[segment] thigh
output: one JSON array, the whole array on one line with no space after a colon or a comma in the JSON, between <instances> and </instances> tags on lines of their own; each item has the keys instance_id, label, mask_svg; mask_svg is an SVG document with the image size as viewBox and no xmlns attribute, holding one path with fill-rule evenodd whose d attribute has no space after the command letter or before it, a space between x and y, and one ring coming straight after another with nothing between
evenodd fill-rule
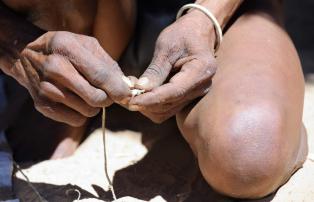
<instances>
[{"instance_id":1,"label":"thigh","mask_svg":"<svg viewBox=\"0 0 314 202\"><path fill-rule=\"evenodd\" d=\"M233 24L226 33L221 48L218 53L218 69L216 74L213 78L212 86L210 92L195 105L188 107L176 116L180 130L199 158L205 153L213 154L216 150L221 153L236 151L247 151L246 157L257 159L262 156L275 161L279 160L285 168L284 175L289 176L303 162L306 152L306 139L304 134L302 137L302 119L304 88L304 82L301 67L297 53L289 37L276 21L276 17L265 10L255 10L241 15ZM222 147L229 148L228 144L235 148L227 151ZM240 131L247 131L246 135ZM216 156L225 156L220 154Z\"/></svg>"}]
</instances>

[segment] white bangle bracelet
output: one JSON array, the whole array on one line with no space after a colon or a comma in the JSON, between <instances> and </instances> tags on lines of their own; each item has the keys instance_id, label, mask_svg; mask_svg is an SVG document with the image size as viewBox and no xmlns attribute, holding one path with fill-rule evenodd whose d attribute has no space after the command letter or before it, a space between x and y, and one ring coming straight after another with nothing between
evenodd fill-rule
<instances>
[{"instance_id":1,"label":"white bangle bracelet","mask_svg":"<svg viewBox=\"0 0 314 202\"><path fill-rule=\"evenodd\" d=\"M187 4L180 8L180 9L177 14L176 19L180 18L185 10L193 8L193 9L197 9L203 12L212 22L214 26L216 38L215 45L214 50L215 48L215 52L217 52L219 48L222 41L223 36L222 34L222 30L216 18L208 9L203 6L197 4L193 4Z\"/></svg>"}]
</instances>

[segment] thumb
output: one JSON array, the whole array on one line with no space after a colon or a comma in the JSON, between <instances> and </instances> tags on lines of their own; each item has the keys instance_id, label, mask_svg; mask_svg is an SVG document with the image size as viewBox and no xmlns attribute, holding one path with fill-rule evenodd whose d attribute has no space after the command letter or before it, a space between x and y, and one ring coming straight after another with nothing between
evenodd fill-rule
<instances>
[{"instance_id":1,"label":"thumb","mask_svg":"<svg viewBox=\"0 0 314 202\"><path fill-rule=\"evenodd\" d=\"M155 53L154 57L147 69L145 71L139 79L135 84L135 88L142 89L146 91L149 91L156 87L157 87L163 84L163 83L167 78L172 68L172 64L169 60L169 57L160 51L158 52L160 53Z\"/></svg>"}]
</instances>

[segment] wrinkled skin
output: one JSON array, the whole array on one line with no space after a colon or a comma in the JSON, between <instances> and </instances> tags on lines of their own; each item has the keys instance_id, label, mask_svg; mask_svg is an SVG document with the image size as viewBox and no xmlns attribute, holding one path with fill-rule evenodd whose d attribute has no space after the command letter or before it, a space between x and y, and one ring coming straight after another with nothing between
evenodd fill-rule
<instances>
[{"instance_id":1,"label":"wrinkled skin","mask_svg":"<svg viewBox=\"0 0 314 202\"><path fill-rule=\"evenodd\" d=\"M214 32L207 18L192 11L165 29L158 38L154 57L151 64L139 80L132 78L136 88L145 89L146 93L130 99L130 88L122 81L123 74L113 60L89 37L62 32L48 33L28 45L22 52L21 63L16 63L14 77L29 90L39 110L51 118L74 125L82 125L86 118L97 113L97 107L109 105L112 101L139 111L154 121L159 123L176 114L177 124L182 134L196 155L203 176L210 186L219 192L229 196L240 198L260 198L273 192L287 180L305 162L307 151L306 133L302 125L302 117L304 89L304 82L300 62L295 49L289 38L280 25L280 1L261 1L246 1L247 8L225 33L223 44L218 52L217 63L219 67L216 73L216 62L213 55ZM189 103L197 97L201 97L198 101L184 108ZM62 150L69 147L66 143ZM92 91L92 96L85 91ZM218 6L224 1L220 0ZM120 121L120 117L115 117Z\"/></svg>"},{"instance_id":2,"label":"wrinkled skin","mask_svg":"<svg viewBox=\"0 0 314 202\"><path fill-rule=\"evenodd\" d=\"M215 36L209 20L201 17L200 13L189 13L178 20L166 28L159 36L156 43L154 56L150 65L136 83L135 87L146 90L147 92L134 98L130 101L130 109L134 110L138 110L153 121L159 123L164 121L179 112L186 105L196 98L204 95L208 92L211 84L211 79L216 70L216 64L213 52L215 40ZM173 76L170 75L171 72L175 72ZM166 81L169 77L170 81Z\"/></svg>"},{"instance_id":3,"label":"wrinkled skin","mask_svg":"<svg viewBox=\"0 0 314 202\"><path fill-rule=\"evenodd\" d=\"M60 158L72 154L82 140L92 116L96 115L100 107L108 106L113 102L121 104L126 102L125 98L129 99L131 94L129 87L122 83L122 72L115 61L119 58L127 45L132 35L135 16L135 0L92 0L87 3L83 0L67 1L61 1L49 0L45 1L21 0L7 1L0 1L0 25L5 28L0 30L0 67L4 73L11 76L27 89L33 98L34 103L39 112L60 123L55 123L58 139L54 136L46 136L51 145L58 145L51 156L53 158ZM35 141L40 132L30 135L25 131L27 135L20 140L14 139L17 145L26 144L23 138ZM34 149L34 157L40 152L47 149L46 145L36 151L31 144L30 148ZM41 116L35 112L29 115L33 119ZM12 128L17 127L23 131L21 127L13 123ZM20 135L13 132L9 136ZM61 32L57 30L65 30L69 32ZM20 147L13 149L21 151ZM49 30L57 31L45 33ZM16 115L19 119L23 118Z\"/></svg>"},{"instance_id":4,"label":"wrinkled skin","mask_svg":"<svg viewBox=\"0 0 314 202\"><path fill-rule=\"evenodd\" d=\"M64 122L73 126L79 126L83 125L87 118L94 116L98 113L100 107L109 106L112 102L121 103L125 99L131 96L130 89L122 79L123 74L118 65L101 47L95 38L68 32L48 32L33 42L27 45L21 54L21 59L17 61L15 65L16 71L15 78L23 85L27 88L33 98L36 109L46 116L60 122Z\"/></svg>"},{"instance_id":5,"label":"wrinkled skin","mask_svg":"<svg viewBox=\"0 0 314 202\"><path fill-rule=\"evenodd\" d=\"M25 72L27 76L17 79L28 89L34 100L36 109L49 118L75 126L79 126L85 123L87 117L95 116L99 111L100 107L109 106L113 101L124 106L130 98L130 88L122 81L123 74L118 65L102 48L95 38L68 32L48 32L35 41L27 45L22 52L22 58L17 64L18 72ZM205 95L209 90L212 77L217 69L213 52L214 37L209 22L203 22L204 18L194 13L184 16L164 30L157 39L154 57L150 65L134 86L147 92L142 95L134 97L127 105L132 110L138 110L153 121L159 123L171 117L196 98ZM174 74L166 84L164 84L172 70ZM200 23L205 24L204 29L193 29L199 27Z\"/></svg>"}]
</instances>

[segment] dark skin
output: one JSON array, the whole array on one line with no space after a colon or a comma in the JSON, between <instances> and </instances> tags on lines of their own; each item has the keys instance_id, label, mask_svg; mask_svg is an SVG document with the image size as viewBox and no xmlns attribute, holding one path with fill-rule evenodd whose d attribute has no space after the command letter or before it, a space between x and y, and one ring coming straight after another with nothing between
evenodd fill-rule
<instances>
[{"instance_id":1,"label":"dark skin","mask_svg":"<svg viewBox=\"0 0 314 202\"><path fill-rule=\"evenodd\" d=\"M205 178L216 190L238 198L249 198L260 197L274 190L288 179L291 174L299 167L305 159L307 151L306 134L302 127L303 89L304 83L300 65L296 52L289 38L273 20L276 20L276 16L269 13L261 13L256 11L242 16L235 23L225 36L224 44L218 54L218 63L219 69L213 79L213 84L209 93L199 102L194 106L181 111L177 116L178 125L187 141L191 144L198 158L201 170ZM284 53L288 56L285 60L280 59ZM270 41L269 45L264 43Z\"/></svg>"},{"instance_id":2,"label":"dark skin","mask_svg":"<svg viewBox=\"0 0 314 202\"><path fill-rule=\"evenodd\" d=\"M164 121L181 111L185 106L196 98L207 94L211 86L212 76L216 73L217 66L214 54L214 47L216 38L212 24L204 14L196 10L191 10L187 15L183 16L174 23L166 28L159 36L156 42L155 53L150 65L136 83L136 87L140 89L144 89L149 92L134 98L130 103L130 108L138 110L143 114L155 122L159 123ZM241 4L241 0L233 1L197 1L197 3L209 8L217 18L222 28L223 28L236 8ZM172 70L178 72L166 84L162 85Z\"/></svg>"},{"instance_id":3,"label":"dark skin","mask_svg":"<svg viewBox=\"0 0 314 202\"><path fill-rule=\"evenodd\" d=\"M56 158L67 156L74 152L82 138L88 118L96 115L101 107L108 106L114 101L122 104L124 99L129 99L131 95L129 87L124 83L121 77L122 73L115 60L120 56L127 44L132 32L134 20L134 1L120 1L104 0L96 1L84 6L84 1L72 1L71 5L50 1L4 1L8 6L24 15L22 18L1 3L1 14L0 23L2 27L7 27L0 32L1 49L0 62L2 71L14 78L29 91L34 101L35 107L44 115L57 121L66 123L74 127L69 127L61 136L65 137L51 157ZM112 17L104 23L96 22L104 17L103 12ZM71 31L69 32L47 32L44 30L61 30ZM77 50L76 54L80 55L74 56L72 51L65 50ZM98 39L89 36L92 32ZM94 78L85 79L88 74ZM105 39L112 34L110 41ZM108 95L109 91L116 95ZM111 78L110 82L104 77ZM92 5L99 4L98 8ZM24 17L29 18L29 23ZM104 29L111 32L103 32ZM72 63L75 59L76 65ZM103 67L108 67L104 71ZM105 84L105 80L110 83ZM104 6L109 4L110 7Z\"/></svg>"},{"instance_id":4,"label":"dark skin","mask_svg":"<svg viewBox=\"0 0 314 202\"><path fill-rule=\"evenodd\" d=\"M117 103L124 103L131 95L129 88L122 79L123 74L115 60L105 51L95 38L84 35L67 32L47 32L35 40L26 38L21 34L15 37L11 40L16 40L20 50L13 50L17 54L11 56L5 57L1 60L2 68L4 72L12 76L22 85L27 88L33 98L35 106L38 110L46 116L55 120L66 123L72 126L81 126L86 122L86 118L94 116L98 113L100 107L109 106L113 101ZM115 34L115 28L111 33L118 38L120 42L116 48L110 47L110 54L114 56L121 52L126 44L126 37L121 34ZM97 25L94 25L95 34L102 38ZM39 30L35 26L29 28L30 32ZM46 19L35 22L38 24L45 24ZM12 38L8 33L8 36L3 36L3 39ZM48 29L54 29L55 21ZM69 29L75 30L79 27L71 27ZM48 5L40 5L44 8Z\"/></svg>"},{"instance_id":5,"label":"dark skin","mask_svg":"<svg viewBox=\"0 0 314 202\"><path fill-rule=\"evenodd\" d=\"M118 58L127 43L129 35L122 37L124 42L115 48L105 47L106 37L101 39L103 28L89 28L82 22L84 29L69 27L68 31L81 30L85 35L92 30L98 30L99 45L92 37L65 32L50 32L43 34L36 26L26 22L20 26L10 26L12 20L17 24L22 22L14 18L14 13L0 12L3 17L0 24L9 28L0 34L2 56L0 62L4 72L12 76L28 89L39 111L50 118L76 126L84 125L87 118L95 115L100 107L107 106L114 102L133 110L137 110L155 122L162 122L175 115L182 134L190 145L198 160L200 169L207 182L216 190L229 196L241 198L259 198L271 193L284 183L304 162L307 151L305 130L302 126L302 115L304 88L304 83L300 63L294 47L289 38L280 26L279 10L281 4L276 1L258 1L249 3L252 7L242 14L225 34L224 42L215 59L213 50L215 39L213 26L205 15L198 11L193 10L166 28L160 35L156 43L156 49L151 64L138 81L134 79L136 87L148 91L142 95L132 98L129 88L122 79L123 73L114 60ZM223 28L242 1L204 1L197 2L208 8L214 13ZM32 2L21 4L16 1L9 5L16 10L24 11ZM165 82L171 70L176 72L169 82ZM26 28L27 32L19 35L18 28ZM190 103L200 96L201 100L195 104ZM44 24L38 20L37 25ZM111 52L105 52L102 47Z\"/></svg>"},{"instance_id":6,"label":"dark skin","mask_svg":"<svg viewBox=\"0 0 314 202\"><path fill-rule=\"evenodd\" d=\"M171 54L161 59L155 57L152 62L153 66L146 71L142 77L153 77L152 81L145 88L154 90L137 97L131 101L139 111L156 122L161 122L176 113L177 122L182 134L190 145L198 159L200 169L207 182L216 190L227 195L239 198L256 198L264 196L272 192L286 181L293 172L300 167L306 158L307 150L306 133L302 125L302 118L304 87L304 82L300 63L293 44L281 27L280 10L280 2L254 2L251 6L251 11L244 14L234 23L226 34L223 44L217 55L217 73L210 80L212 84L209 89L203 88L205 96L195 105L185 106L184 100L192 99L193 89L189 83L194 77L200 79L198 83L202 83L206 71L214 72L215 66L211 55L203 45L210 35L198 34L209 29L202 23L199 24L191 19L194 11L187 15L183 27L179 21L170 26L160 35L156 50L158 54L158 43L163 42L169 46L173 44L178 45L177 41L180 36L177 31L182 29L183 37L189 41L188 45L193 44L194 37L204 43L196 44L201 53L205 53L205 58L212 61L198 66L197 62L204 61L194 50L194 45L177 48L176 53L187 48L188 56L184 55L178 60L174 59L173 65L167 65L168 59L177 54ZM173 68L182 67L180 73L171 78L170 83L162 84L170 66ZM184 65L188 66L190 61L195 62L190 68L185 69ZM180 60L190 57L194 58L184 62L180 64ZM193 35L189 35L191 30L185 27L194 27ZM196 72L192 70L199 67L204 67ZM172 89L181 89L179 93ZM181 76L186 70L186 77ZM188 86L185 89L183 83Z\"/></svg>"}]
</instances>

